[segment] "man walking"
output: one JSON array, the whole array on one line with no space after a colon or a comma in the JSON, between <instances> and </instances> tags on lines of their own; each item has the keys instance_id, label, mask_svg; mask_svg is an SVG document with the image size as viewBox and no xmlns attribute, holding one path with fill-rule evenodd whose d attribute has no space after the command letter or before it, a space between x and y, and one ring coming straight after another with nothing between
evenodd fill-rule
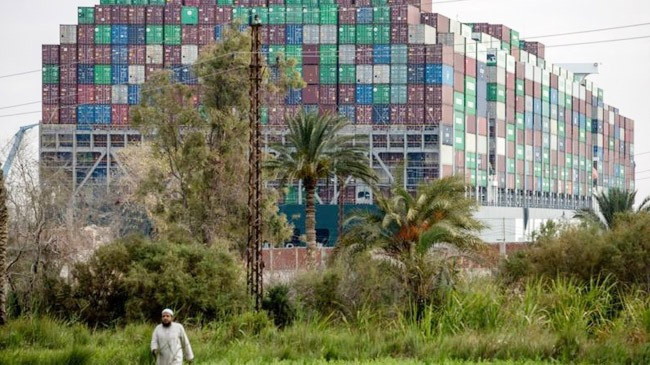
<instances>
[{"instance_id":1,"label":"man walking","mask_svg":"<svg viewBox=\"0 0 650 365\"><path fill-rule=\"evenodd\" d=\"M189 340L182 325L173 321L173 311L167 308L162 311L162 323L157 326L153 333L151 344L151 349L152 353L157 359L157 365L182 365L184 357L191 363L194 357Z\"/></svg>"}]
</instances>

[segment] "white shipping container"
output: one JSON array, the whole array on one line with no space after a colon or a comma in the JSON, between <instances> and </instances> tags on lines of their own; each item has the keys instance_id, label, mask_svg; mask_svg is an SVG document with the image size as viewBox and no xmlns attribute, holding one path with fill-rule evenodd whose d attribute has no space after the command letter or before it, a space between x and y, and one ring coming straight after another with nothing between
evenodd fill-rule
<instances>
[{"instance_id":1,"label":"white shipping container","mask_svg":"<svg viewBox=\"0 0 650 365\"><path fill-rule=\"evenodd\" d=\"M469 39L467 39L465 45L465 52L466 56L476 60L477 57L476 53L477 49L477 45L476 41Z\"/></svg>"},{"instance_id":2,"label":"white shipping container","mask_svg":"<svg viewBox=\"0 0 650 365\"><path fill-rule=\"evenodd\" d=\"M534 78L534 67L532 64L528 63L526 63L525 66L525 78L529 80L533 80Z\"/></svg>"},{"instance_id":3,"label":"white shipping container","mask_svg":"<svg viewBox=\"0 0 650 365\"><path fill-rule=\"evenodd\" d=\"M455 20L451 19L450 20L450 33L462 34L461 33L461 23Z\"/></svg>"},{"instance_id":4,"label":"white shipping container","mask_svg":"<svg viewBox=\"0 0 650 365\"><path fill-rule=\"evenodd\" d=\"M198 46L196 45L182 45L181 52L181 63L184 65L189 65L193 64L197 61L198 57Z\"/></svg>"},{"instance_id":5,"label":"white shipping container","mask_svg":"<svg viewBox=\"0 0 650 365\"><path fill-rule=\"evenodd\" d=\"M525 160L528 161L533 161L534 156L533 155L533 147L529 145L526 145L525 148Z\"/></svg>"},{"instance_id":6,"label":"white shipping container","mask_svg":"<svg viewBox=\"0 0 650 365\"><path fill-rule=\"evenodd\" d=\"M454 34L454 43L453 48L454 46L454 52L459 53L465 53L465 46L467 38L463 37L463 36L458 34Z\"/></svg>"},{"instance_id":7,"label":"white shipping container","mask_svg":"<svg viewBox=\"0 0 650 365\"><path fill-rule=\"evenodd\" d=\"M372 84L373 82L373 66L371 65L357 65L356 68L356 73L357 83L364 84Z\"/></svg>"},{"instance_id":8,"label":"white shipping container","mask_svg":"<svg viewBox=\"0 0 650 365\"><path fill-rule=\"evenodd\" d=\"M510 73L515 73L516 69L516 63L514 57L510 55L507 55L506 58L506 71Z\"/></svg>"},{"instance_id":9,"label":"white shipping container","mask_svg":"<svg viewBox=\"0 0 650 365\"><path fill-rule=\"evenodd\" d=\"M408 44L436 44L436 31L433 27L423 24L413 24L408 26Z\"/></svg>"},{"instance_id":10,"label":"white shipping container","mask_svg":"<svg viewBox=\"0 0 650 365\"><path fill-rule=\"evenodd\" d=\"M477 135L477 141L476 139L477 149L477 153L487 154L487 137L485 136Z\"/></svg>"},{"instance_id":11,"label":"white shipping container","mask_svg":"<svg viewBox=\"0 0 650 365\"><path fill-rule=\"evenodd\" d=\"M558 144L558 139L557 135L551 135L550 143L551 147L551 150L557 150Z\"/></svg>"},{"instance_id":12,"label":"white shipping container","mask_svg":"<svg viewBox=\"0 0 650 365\"><path fill-rule=\"evenodd\" d=\"M347 45L339 45L339 63L344 64L354 64L355 62L356 45L349 45L345 44Z\"/></svg>"},{"instance_id":13,"label":"white shipping container","mask_svg":"<svg viewBox=\"0 0 650 365\"><path fill-rule=\"evenodd\" d=\"M466 152L476 153L476 134L465 133L465 148Z\"/></svg>"},{"instance_id":14,"label":"white shipping container","mask_svg":"<svg viewBox=\"0 0 650 365\"><path fill-rule=\"evenodd\" d=\"M461 26L461 30L460 34L464 37L471 38L472 32L472 28L469 26L465 24L462 24Z\"/></svg>"},{"instance_id":15,"label":"white shipping container","mask_svg":"<svg viewBox=\"0 0 650 365\"><path fill-rule=\"evenodd\" d=\"M496 113L497 119L501 120L505 120L506 118L506 104L503 102L496 102Z\"/></svg>"},{"instance_id":16,"label":"white shipping container","mask_svg":"<svg viewBox=\"0 0 650 365\"><path fill-rule=\"evenodd\" d=\"M528 55L528 63L535 66L537 65L537 58L534 54L530 53Z\"/></svg>"},{"instance_id":17,"label":"white shipping container","mask_svg":"<svg viewBox=\"0 0 650 365\"><path fill-rule=\"evenodd\" d=\"M143 84L145 81L145 66L141 65L129 65L128 68L129 84Z\"/></svg>"},{"instance_id":18,"label":"white shipping container","mask_svg":"<svg viewBox=\"0 0 650 365\"><path fill-rule=\"evenodd\" d=\"M487 63L487 47L484 45L486 44L478 43L477 46L477 60L478 62Z\"/></svg>"},{"instance_id":19,"label":"white shipping container","mask_svg":"<svg viewBox=\"0 0 650 365\"><path fill-rule=\"evenodd\" d=\"M582 100L586 100L586 88L582 85L580 85L579 90L579 99Z\"/></svg>"},{"instance_id":20,"label":"white shipping container","mask_svg":"<svg viewBox=\"0 0 650 365\"><path fill-rule=\"evenodd\" d=\"M161 45L147 45L146 48L146 64L163 64L163 46Z\"/></svg>"},{"instance_id":21,"label":"white shipping container","mask_svg":"<svg viewBox=\"0 0 650 365\"><path fill-rule=\"evenodd\" d=\"M506 154L506 142L505 138L501 137L497 137L496 140L496 151L497 155L502 155L502 156Z\"/></svg>"},{"instance_id":22,"label":"white shipping container","mask_svg":"<svg viewBox=\"0 0 650 365\"><path fill-rule=\"evenodd\" d=\"M566 81L564 77L563 76L559 76L558 79L558 92L560 93L564 93L565 91L565 85Z\"/></svg>"},{"instance_id":23,"label":"white shipping container","mask_svg":"<svg viewBox=\"0 0 650 365\"><path fill-rule=\"evenodd\" d=\"M304 25L303 28L303 43L306 44L319 44L320 40L320 27L317 25Z\"/></svg>"},{"instance_id":24,"label":"white shipping container","mask_svg":"<svg viewBox=\"0 0 650 365\"><path fill-rule=\"evenodd\" d=\"M440 159L442 164L449 165L453 165L454 159L454 155L453 146L443 145L441 147Z\"/></svg>"},{"instance_id":25,"label":"white shipping container","mask_svg":"<svg viewBox=\"0 0 650 365\"><path fill-rule=\"evenodd\" d=\"M534 75L533 81L539 83L543 82L542 81L542 73L543 69L533 65Z\"/></svg>"},{"instance_id":26,"label":"white shipping container","mask_svg":"<svg viewBox=\"0 0 650 365\"><path fill-rule=\"evenodd\" d=\"M128 102L128 86L126 85L112 85L112 103L115 104L127 104Z\"/></svg>"},{"instance_id":27,"label":"white shipping container","mask_svg":"<svg viewBox=\"0 0 650 365\"><path fill-rule=\"evenodd\" d=\"M438 44L446 45L447 46L454 46L455 42L455 34L453 33L438 33L437 36L437 40Z\"/></svg>"},{"instance_id":28,"label":"white shipping container","mask_svg":"<svg viewBox=\"0 0 650 365\"><path fill-rule=\"evenodd\" d=\"M391 65L390 75L391 83L394 84L402 84L406 83L407 77L407 65L403 64L394 64L396 65Z\"/></svg>"},{"instance_id":29,"label":"white shipping container","mask_svg":"<svg viewBox=\"0 0 650 365\"><path fill-rule=\"evenodd\" d=\"M337 29L336 25L321 25L320 28L320 43L323 44L336 44L337 40Z\"/></svg>"},{"instance_id":30,"label":"white shipping container","mask_svg":"<svg viewBox=\"0 0 650 365\"><path fill-rule=\"evenodd\" d=\"M77 42L77 26L75 25L60 25L60 43L63 44L76 44Z\"/></svg>"},{"instance_id":31,"label":"white shipping container","mask_svg":"<svg viewBox=\"0 0 650 365\"><path fill-rule=\"evenodd\" d=\"M374 75L373 76L374 83L382 84L386 84L390 83L390 66L388 65L374 65L373 70Z\"/></svg>"},{"instance_id":32,"label":"white shipping container","mask_svg":"<svg viewBox=\"0 0 650 365\"><path fill-rule=\"evenodd\" d=\"M534 110L533 109L533 97L529 95L526 95L525 98L525 110L530 111Z\"/></svg>"},{"instance_id":33,"label":"white shipping container","mask_svg":"<svg viewBox=\"0 0 650 365\"><path fill-rule=\"evenodd\" d=\"M553 135L557 135L557 127L558 123L557 120L550 119L550 133Z\"/></svg>"},{"instance_id":34,"label":"white shipping container","mask_svg":"<svg viewBox=\"0 0 650 365\"><path fill-rule=\"evenodd\" d=\"M542 70L542 85L545 86L550 86L550 72L547 70Z\"/></svg>"}]
</instances>

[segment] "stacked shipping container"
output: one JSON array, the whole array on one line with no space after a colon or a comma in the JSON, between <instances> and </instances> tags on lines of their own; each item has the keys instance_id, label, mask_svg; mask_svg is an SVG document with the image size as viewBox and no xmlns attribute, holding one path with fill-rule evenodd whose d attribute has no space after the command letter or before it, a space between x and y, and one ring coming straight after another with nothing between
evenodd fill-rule
<instances>
[{"instance_id":1,"label":"stacked shipping container","mask_svg":"<svg viewBox=\"0 0 650 365\"><path fill-rule=\"evenodd\" d=\"M519 40L519 34L505 26L484 23L464 24L401 1L287 0L231 0L102 0L99 6L79 8L78 25L61 25L59 45L43 45L43 124L112 125L129 125L129 106L139 103L140 87L155 70L172 69L175 80L190 85L198 83L191 68L203 46L220 39L224 28L237 21L243 30L255 15L262 21L263 51L271 68L280 54L295 59L307 85L303 90L291 90L282 102L267 104L262 111L262 122L270 128L283 128L286 118L301 107L326 112L337 112L370 131L370 144L383 150L373 157L374 166L389 172L404 162L406 186L413 187L424 179L463 173L481 202L508 205L552 205L559 201L587 201L594 186L634 188L633 161L633 122L603 103L603 92L589 82L577 83L570 72L544 62L544 44ZM420 135L390 133L394 129L431 131Z\"/></svg>"}]
</instances>

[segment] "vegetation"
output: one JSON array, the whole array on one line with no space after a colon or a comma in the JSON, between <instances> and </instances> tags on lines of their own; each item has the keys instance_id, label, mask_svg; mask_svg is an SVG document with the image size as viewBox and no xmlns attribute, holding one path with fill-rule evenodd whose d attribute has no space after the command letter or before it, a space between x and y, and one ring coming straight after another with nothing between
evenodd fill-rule
<instances>
[{"instance_id":1,"label":"vegetation","mask_svg":"<svg viewBox=\"0 0 650 365\"><path fill-rule=\"evenodd\" d=\"M595 195L598 206L599 213L590 208L577 210L574 216L587 224L593 224L604 229L612 229L616 219L620 214L638 212L650 212L650 196L644 199L635 211L634 204L636 196L636 192L624 190L617 188L613 188Z\"/></svg>"},{"instance_id":2,"label":"vegetation","mask_svg":"<svg viewBox=\"0 0 650 365\"><path fill-rule=\"evenodd\" d=\"M7 319L6 310L6 282L7 276L6 269L8 238L8 213L6 203L6 193L3 174L0 170L0 326L4 325Z\"/></svg>"},{"instance_id":3,"label":"vegetation","mask_svg":"<svg viewBox=\"0 0 650 365\"><path fill-rule=\"evenodd\" d=\"M285 137L287 141L286 145L277 145L273 146L275 157L265 162L265 167L279 179L281 186L294 181L301 180L305 188L305 227L307 246L311 257L316 244L315 218L315 197L316 187L319 179L328 178L334 174L353 177L365 181L374 181L376 178L373 170L369 167L368 158L363 148L353 145L354 135L343 135L339 133L348 125L347 120L338 115L322 115L302 111L288 120L288 133Z\"/></svg>"}]
</instances>

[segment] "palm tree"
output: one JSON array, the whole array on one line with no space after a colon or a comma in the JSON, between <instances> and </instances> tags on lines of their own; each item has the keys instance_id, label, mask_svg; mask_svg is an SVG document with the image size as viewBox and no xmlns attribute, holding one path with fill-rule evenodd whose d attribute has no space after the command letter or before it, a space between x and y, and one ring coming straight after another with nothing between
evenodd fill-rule
<instances>
[{"instance_id":1,"label":"palm tree","mask_svg":"<svg viewBox=\"0 0 650 365\"><path fill-rule=\"evenodd\" d=\"M4 179L1 169L0 172L0 325L6 324L6 279L7 275L6 268L6 259L8 231L8 214L6 204L6 192L4 184Z\"/></svg>"},{"instance_id":2,"label":"palm tree","mask_svg":"<svg viewBox=\"0 0 650 365\"><path fill-rule=\"evenodd\" d=\"M297 180L302 180L306 193L305 200L306 210L305 229L308 252L310 259L316 246L315 219L315 192L318 180L329 177L334 173L341 175L350 176L367 181L374 181L375 177L374 171L369 167L368 159L362 147L351 145L355 135L343 135L339 133L348 124L347 120L338 115L329 114L323 115L301 111L287 121L289 133L285 136L287 144L273 146L276 157L265 162L265 167L278 178L282 186Z\"/></svg>"},{"instance_id":3,"label":"palm tree","mask_svg":"<svg viewBox=\"0 0 650 365\"><path fill-rule=\"evenodd\" d=\"M599 209L599 213L591 208L580 209L575 212L574 217L588 224L595 224L606 230L613 228L615 221L617 215L623 213L646 212L650 212L650 197L646 197L638 208L634 210L634 203L636 196L636 191L622 190L618 188L613 188L595 195L595 198Z\"/></svg>"},{"instance_id":4,"label":"palm tree","mask_svg":"<svg viewBox=\"0 0 650 365\"><path fill-rule=\"evenodd\" d=\"M415 197L401 186L393 186L391 198L378 194L377 202L378 212L360 212L348 219L350 226L341 243L340 253L345 252L351 255L369 253L372 258L388 263L394 274L400 278L411 297L416 303L419 316L436 288L449 284L453 278L450 265L454 258L471 254L481 247L482 243L477 234L484 226L472 216L477 208L475 201L465 198L465 186L461 178L455 177L446 177L418 187Z\"/></svg>"}]
</instances>

